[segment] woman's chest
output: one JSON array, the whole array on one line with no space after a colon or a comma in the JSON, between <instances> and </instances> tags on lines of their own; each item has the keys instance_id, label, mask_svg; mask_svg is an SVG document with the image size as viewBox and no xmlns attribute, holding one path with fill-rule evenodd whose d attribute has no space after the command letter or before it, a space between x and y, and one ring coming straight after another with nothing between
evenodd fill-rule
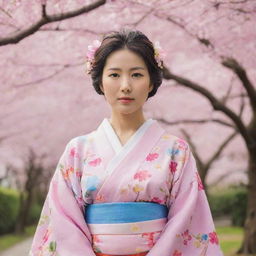
<instances>
[{"instance_id":1,"label":"woman's chest","mask_svg":"<svg viewBox=\"0 0 256 256\"><path fill-rule=\"evenodd\" d=\"M165 203L169 196L172 184L174 174L180 166L180 159L177 157L172 157L173 155L170 148L155 146L144 159L140 159L140 163L136 158L133 158L123 166L122 163L116 166L114 165L115 158L113 159L98 154L92 149L88 155L84 164L82 173L81 184L83 198L86 203L94 203L120 201L151 201L159 203Z\"/></svg>"}]
</instances>

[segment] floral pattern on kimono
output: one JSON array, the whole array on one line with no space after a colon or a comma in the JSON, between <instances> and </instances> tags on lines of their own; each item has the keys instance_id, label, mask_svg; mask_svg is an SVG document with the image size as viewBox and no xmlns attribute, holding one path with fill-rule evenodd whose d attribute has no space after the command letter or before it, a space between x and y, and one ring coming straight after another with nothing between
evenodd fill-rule
<instances>
[{"instance_id":1,"label":"floral pattern on kimono","mask_svg":"<svg viewBox=\"0 0 256 256\"><path fill-rule=\"evenodd\" d=\"M81 171L82 151L83 143L86 139L83 135L83 139L78 137L72 139L66 146L65 150L60 158L50 184L49 190L45 200L41 214L30 251L28 256L78 256L85 254L89 256L96 256L91 245L92 240L90 232L84 220L83 214L84 212L84 203L82 197L80 179L81 181Z\"/></svg>"},{"instance_id":2,"label":"floral pattern on kimono","mask_svg":"<svg viewBox=\"0 0 256 256\"><path fill-rule=\"evenodd\" d=\"M67 145L60 159L50 184L49 191L46 198L30 252L30 256L78 256L82 255L95 256L95 252L102 252L100 235L92 235L84 218L87 205L94 203L119 202L153 202L167 206L169 210L166 224L162 232L147 232L140 236L148 250L147 256L189 256L193 255L204 256L223 256L219 244L205 192L197 169L195 160L187 142L163 130L156 121L150 124L147 129L142 132L140 137L136 135L124 147L117 150L111 137L116 136L113 132L109 135L102 123L97 130L85 135L74 138ZM123 247L130 247L131 243L122 240ZM137 252L141 252L142 248L133 248Z\"/></svg>"}]
</instances>

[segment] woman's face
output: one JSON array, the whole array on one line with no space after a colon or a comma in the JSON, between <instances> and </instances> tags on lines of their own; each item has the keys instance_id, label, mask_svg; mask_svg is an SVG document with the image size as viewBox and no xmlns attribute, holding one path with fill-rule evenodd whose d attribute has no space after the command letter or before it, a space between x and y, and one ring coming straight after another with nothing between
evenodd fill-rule
<instances>
[{"instance_id":1,"label":"woman's face","mask_svg":"<svg viewBox=\"0 0 256 256\"><path fill-rule=\"evenodd\" d=\"M102 79L102 86L100 87L104 94L107 101L110 105L113 111L122 114L130 114L138 111L142 111L143 104L144 104L148 96L149 92L153 89L153 85L150 86L150 78L148 70L146 65L144 61L140 56L126 48L115 51L110 54L107 59L103 70ZM129 101L119 100L123 97L128 97L134 99Z\"/></svg>"}]
</instances>

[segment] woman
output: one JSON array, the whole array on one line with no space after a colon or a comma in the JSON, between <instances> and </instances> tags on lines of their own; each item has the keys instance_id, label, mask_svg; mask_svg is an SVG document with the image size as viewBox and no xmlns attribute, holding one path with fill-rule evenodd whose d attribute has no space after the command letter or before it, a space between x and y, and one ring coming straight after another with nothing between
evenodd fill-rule
<instances>
[{"instance_id":1,"label":"woman","mask_svg":"<svg viewBox=\"0 0 256 256\"><path fill-rule=\"evenodd\" d=\"M165 131L156 120L150 119L146 120L143 113L143 105L148 98L153 96L162 82L162 74L163 62L161 53L144 34L139 31L122 30L105 35L102 42L96 41L94 46L90 46L88 55L87 72L91 75L96 92L103 95L111 108L111 117L103 120L97 130L85 135L76 137L69 141L60 159L50 185L30 252L32 256L45 256L56 255L63 256L128 255L169 256L222 256L205 192L197 170L196 163L187 142Z\"/></svg>"}]
</instances>

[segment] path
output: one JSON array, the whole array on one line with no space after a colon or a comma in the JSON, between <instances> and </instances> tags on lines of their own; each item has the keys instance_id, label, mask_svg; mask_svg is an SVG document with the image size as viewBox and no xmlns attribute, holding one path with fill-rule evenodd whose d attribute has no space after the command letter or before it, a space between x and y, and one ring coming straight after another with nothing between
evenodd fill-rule
<instances>
[{"instance_id":1,"label":"path","mask_svg":"<svg viewBox=\"0 0 256 256\"><path fill-rule=\"evenodd\" d=\"M0 256L28 256L28 254L30 247L32 243L32 237L31 237L27 239L6 250L4 252L0 253Z\"/></svg>"}]
</instances>

